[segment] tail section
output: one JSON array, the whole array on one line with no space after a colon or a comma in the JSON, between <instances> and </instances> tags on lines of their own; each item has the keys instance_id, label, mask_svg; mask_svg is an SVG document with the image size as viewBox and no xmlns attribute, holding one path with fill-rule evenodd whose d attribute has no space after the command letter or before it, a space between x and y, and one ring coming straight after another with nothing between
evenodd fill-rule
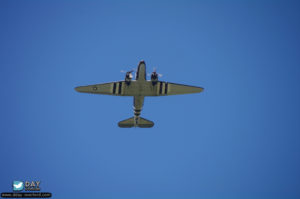
<instances>
[{"instance_id":1,"label":"tail section","mask_svg":"<svg viewBox=\"0 0 300 199\"><path fill-rule=\"evenodd\" d=\"M122 128L141 127L139 128L150 128L154 126L154 123L152 121L145 119L141 117L136 118L132 117L131 118L121 121L118 123L118 126Z\"/></svg>"}]
</instances>

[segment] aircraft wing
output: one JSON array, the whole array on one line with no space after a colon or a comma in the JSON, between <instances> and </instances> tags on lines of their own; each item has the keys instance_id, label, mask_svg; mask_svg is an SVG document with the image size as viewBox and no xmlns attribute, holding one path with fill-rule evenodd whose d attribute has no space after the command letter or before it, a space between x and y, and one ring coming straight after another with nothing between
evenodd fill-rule
<instances>
[{"instance_id":1,"label":"aircraft wing","mask_svg":"<svg viewBox=\"0 0 300 199\"><path fill-rule=\"evenodd\" d=\"M201 87L199 87L186 85L173 83L168 82L164 82L160 81L157 84L157 92L159 96L174 95L185 94L198 93L203 91L205 89Z\"/></svg>"},{"instance_id":2,"label":"aircraft wing","mask_svg":"<svg viewBox=\"0 0 300 199\"><path fill-rule=\"evenodd\" d=\"M83 86L79 86L75 88L76 91L84 93L98 94L115 95L122 95L124 89L123 89L125 85L125 81L117 81L119 82L114 82L99 84Z\"/></svg>"}]
</instances>

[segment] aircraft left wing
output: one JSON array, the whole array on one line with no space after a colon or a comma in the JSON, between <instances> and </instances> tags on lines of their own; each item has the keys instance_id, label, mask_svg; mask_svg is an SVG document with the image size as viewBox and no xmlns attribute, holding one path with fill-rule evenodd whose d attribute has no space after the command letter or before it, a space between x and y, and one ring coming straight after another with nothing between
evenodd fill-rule
<instances>
[{"instance_id":1,"label":"aircraft left wing","mask_svg":"<svg viewBox=\"0 0 300 199\"><path fill-rule=\"evenodd\" d=\"M164 82L160 81L157 84L157 94L158 96L175 95L185 94L198 93L203 91L204 89L205 88L199 87L186 85L173 83L168 82Z\"/></svg>"},{"instance_id":2,"label":"aircraft left wing","mask_svg":"<svg viewBox=\"0 0 300 199\"><path fill-rule=\"evenodd\" d=\"M117 81L119 82L114 82L99 84L83 86L79 86L75 88L76 91L84 93L98 94L113 95L122 95L124 91L125 81Z\"/></svg>"}]
</instances>

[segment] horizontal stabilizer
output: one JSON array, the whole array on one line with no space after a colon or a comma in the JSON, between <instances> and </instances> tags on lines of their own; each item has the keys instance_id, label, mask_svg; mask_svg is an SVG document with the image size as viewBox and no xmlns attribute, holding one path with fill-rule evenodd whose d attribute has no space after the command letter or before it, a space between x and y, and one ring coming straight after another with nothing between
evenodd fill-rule
<instances>
[{"instance_id":1,"label":"horizontal stabilizer","mask_svg":"<svg viewBox=\"0 0 300 199\"><path fill-rule=\"evenodd\" d=\"M129 128L134 127L134 117L127 119L119 122L118 125L119 127L124 128Z\"/></svg>"},{"instance_id":2,"label":"horizontal stabilizer","mask_svg":"<svg viewBox=\"0 0 300 199\"><path fill-rule=\"evenodd\" d=\"M150 128L154 126L154 123L152 121L139 117L135 123L134 117L131 117L131 118L121 121L118 124L118 126L122 128L141 127L139 128Z\"/></svg>"},{"instance_id":3,"label":"horizontal stabilizer","mask_svg":"<svg viewBox=\"0 0 300 199\"><path fill-rule=\"evenodd\" d=\"M145 119L141 117L140 117L138 125L138 127L145 128L150 128L154 126L154 123L152 121Z\"/></svg>"}]
</instances>

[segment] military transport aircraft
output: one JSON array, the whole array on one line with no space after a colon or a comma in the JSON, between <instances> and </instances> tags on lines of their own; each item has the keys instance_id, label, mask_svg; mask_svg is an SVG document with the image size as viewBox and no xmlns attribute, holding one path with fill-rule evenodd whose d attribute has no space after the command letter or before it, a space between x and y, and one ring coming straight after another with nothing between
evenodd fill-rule
<instances>
[{"instance_id":1,"label":"military transport aircraft","mask_svg":"<svg viewBox=\"0 0 300 199\"><path fill-rule=\"evenodd\" d=\"M137 70L136 75L136 79L132 80L133 76L131 71L127 72L125 76L125 81L120 81L107 83L76 87L75 90L79 92L97 94L113 95L120 96L134 96L133 106L134 104L134 117L121 121L118 124L119 127L124 128L137 127L146 128L150 128L154 126L154 123L141 117L140 116L145 96L162 96L182 94L197 93L203 91L203 88L199 87L185 85L172 83L168 82L158 81L159 74L155 71L151 73L151 80L146 80L146 66L144 61L140 61Z\"/></svg>"}]
</instances>

